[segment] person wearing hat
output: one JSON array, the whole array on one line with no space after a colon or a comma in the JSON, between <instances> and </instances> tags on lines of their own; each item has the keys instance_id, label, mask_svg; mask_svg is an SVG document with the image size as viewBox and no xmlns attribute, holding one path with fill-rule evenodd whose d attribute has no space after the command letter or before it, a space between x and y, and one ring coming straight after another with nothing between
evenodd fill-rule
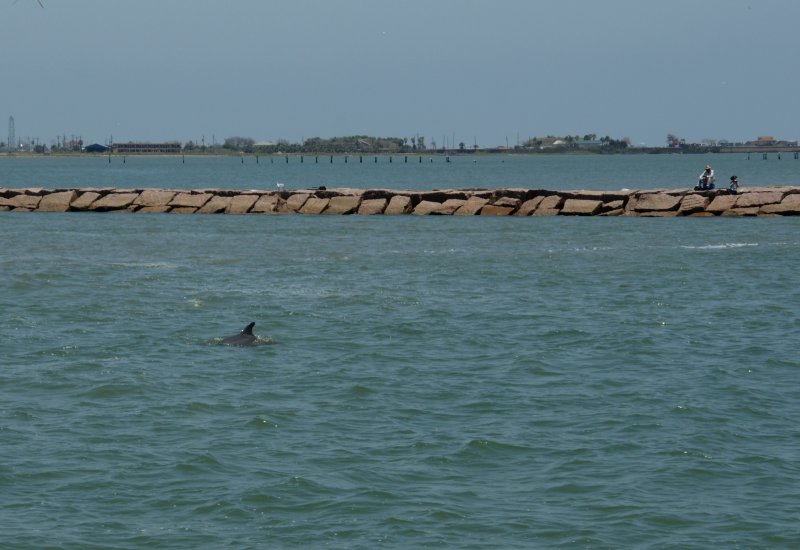
<instances>
[{"instance_id":1,"label":"person wearing hat","mask_svg":"<svg viewBox=\"0 0 800 550\"><path fill-rule=\"evenodd\" d=\"M701 174L699 178L699 183L697 188L702 189L714 189L714 172L710 165L707 165L704 170Z\"/></svg>"}]
</instances>

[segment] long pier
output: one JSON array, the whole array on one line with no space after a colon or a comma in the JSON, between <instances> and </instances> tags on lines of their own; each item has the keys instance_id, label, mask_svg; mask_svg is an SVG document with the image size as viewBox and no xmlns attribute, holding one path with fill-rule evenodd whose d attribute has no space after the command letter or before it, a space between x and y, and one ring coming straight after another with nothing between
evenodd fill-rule
<instances>
[{"instance_id":1,"label":"long pier","mask_svg":"<svg viewBox=\"0 0 800 550\"><path fill-rule=\"evenodd\" d=\"M355 188L258 190L202 189L189 190L169 189L55 188L0 189L0 212L94 212L201 214L321 215L383 215L524 216L631 216L650 217L783 216L800 215L800 186L743 187L736 194L724 189L704 190L682 189L624 190L617 191L521 189L486 189L478 188L420 191Z\"/></svg>"}]
</instances>

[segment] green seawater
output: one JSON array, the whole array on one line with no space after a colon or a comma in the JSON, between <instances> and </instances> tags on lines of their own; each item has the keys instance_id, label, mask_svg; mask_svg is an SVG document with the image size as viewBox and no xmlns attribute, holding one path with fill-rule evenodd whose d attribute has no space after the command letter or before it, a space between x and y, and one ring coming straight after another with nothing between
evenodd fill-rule
<instances>
[{"instance_id":1,"label":"green seawater","mask_svg":"<svg viewBox=\"0 0 800 550\"><path fill-rule=\"evenodd\" d=\"M759 154L719 154L697 155L666 154L596 155L380 155L323 156L319 155L259 157L164 156L160 157L137 156L27 157L0 157L0 187L11 188L38 187L49 188L131 188L150 187L187 189L210 188L276 190L278 182L288 189L324 186L328 187L381 188L427 190L434 188L461 188L470 187L616 190L620 189L689 188L694 187L705 165L711 164L716 171L717 185L724 186L731 175L736 175L743 186L800 185L800 162L791 153L773 154L764 161Z\"/></svg>"},{"instance_id":2,"label":"green seawater","mask_svg":"<svg viewBox=\"0 0 800 550\"><path fill-rule=\"evenodd\" d=\"M800 376L797 344L800 327L800 223L797 219L479 218L244 216L3 213L0 218L0 549L369 548L795 548L800 540ZM244 349L217 345L218 338L236 333L250 321L272 345Z\"/></svg>"}]
</instances>

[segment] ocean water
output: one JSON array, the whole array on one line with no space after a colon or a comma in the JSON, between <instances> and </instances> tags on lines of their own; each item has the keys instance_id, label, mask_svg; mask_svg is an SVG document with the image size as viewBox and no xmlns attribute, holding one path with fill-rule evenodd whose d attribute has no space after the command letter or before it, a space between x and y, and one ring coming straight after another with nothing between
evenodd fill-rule
<instances>
[{"instance_id":1,"label":"ocean water","mask_svg":"<svg viewBox=\"0 0 800 550\"><path fill-rule=\"evenodd\" d=\"M120 188L157 187L188 189L206 188L275 189L278 182L283 183L287 189L324 186L333 187L416 189L482 187L492 188L509 187L524 188L617 190L621 188L638 189L694 187L706 163L714 167L719 185L735 174L743 186L800 185L800 161L785 153L780 157L770 153L766 161L756 154L664 155L522 155L406 156L363 156L361 163L359 157L323 156L284 157L197 157L187 156L143 157L139 156L113 157L94 156L73 158L55 157L0 157L0 188L37 187L52 188L75 187L116 187Z\"/></svg>"},{"instance_id":2,"label":"ocean water","mask_svg":"<svg viewBox=\"0 0 800 550\"><path fill-rule=\"evenodd\" d=\"M83 215L3 213L0 222L4 243L0 257L0 397L0 548L427 547L794 547L799 538L797 362L793 344L798 325L796 221L788 220L527 220ZM797 184L798 161L721 156L547 157L423 157L424 162L325 160L226 158L2 158L2 186L193 187L271 188L279 180L291 186L616 188L683 187L707 161L752 185ZM274 344L246 350L215 345L250 321Z\"/></svg>"},{"instance_id":3,"label":"ocean water","mask_svg":"<svg viewBox=\"0 0 800 550\"><path fill-rule=\"evenodd\" d=\"M795 219L733 219L200 216L5 212L0 221L0 549L368 548L796 548L800 537L800 365L796 342L800 326L800 227ZM239 349L215 344L251 321L271 345Z\"/></svg>"}]
</instances>

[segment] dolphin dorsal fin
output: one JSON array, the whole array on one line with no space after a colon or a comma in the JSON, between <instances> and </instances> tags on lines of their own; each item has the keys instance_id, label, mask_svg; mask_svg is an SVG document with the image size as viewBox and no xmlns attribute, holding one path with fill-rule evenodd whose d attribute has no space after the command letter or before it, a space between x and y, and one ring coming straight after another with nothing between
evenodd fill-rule
<instances>
[{"instance_id":1,"label":"dolphin dorsal fin","mask_svg":"<svg viewBox=\"0 0 800 550\"><path fill-rule=\"evenodd\" d=\"M255 324L255 322L251 322L242 330L242 334L252 335L252 331Z\"/></svg>"}]
</instances>

